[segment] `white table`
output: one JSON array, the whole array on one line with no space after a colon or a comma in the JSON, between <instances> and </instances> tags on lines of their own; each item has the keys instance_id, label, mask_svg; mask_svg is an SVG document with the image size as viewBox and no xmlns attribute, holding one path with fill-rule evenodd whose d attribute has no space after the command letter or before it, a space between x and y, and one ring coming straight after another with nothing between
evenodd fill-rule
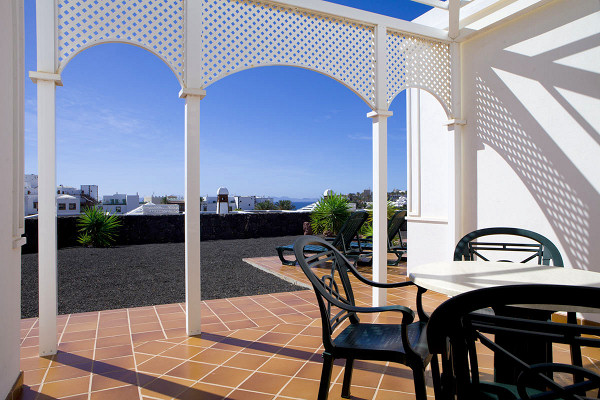
<instances>
[{"instance_id":1,"label":"white table","mask_svg":"<svg viewBox=\"0 0 600 400\"><path fill-rule=\"evenodd\" d=\"M505 285L526 284L552 284L600 287L600 273L560 267L504 262L470 261L448 261L427 264L412 268L408 276L415 284L421 288L452 296L478 289ZM528 343L524 357L536 362L549 362L545 344ZM500 382L511 383L514 375L514 367L508 367L501 361L495 359L495 380ZM583 307L571 307L562 305L560 311L589 312L597 312L597 309L587 309ZM551 312L555 310L557 306L545 305L524 305L524 307L545 310ZM504 339L496 335L496 342L501 343L506 349L512 345L510 339ZM571 350L579 353L578 347ZM515 354L521 351L515 349ZM580 352L578 357L581 363Z\"/></svg>"},{"instance_id":2,"label":"white table","mask_svg":"<svg viewBox=\"0 0 600 400\"><path fill-rule=\"evenodd\" d=\"M408 276L417 286L440 293L453 296L473 290L483 288L506 285L525 284L553 284L600 287L600 273L559 267L504 262L468 261L449 261L426 264L412 268ZM587 311L580 308L573 311Z\"/></svg>"}]
</instances>

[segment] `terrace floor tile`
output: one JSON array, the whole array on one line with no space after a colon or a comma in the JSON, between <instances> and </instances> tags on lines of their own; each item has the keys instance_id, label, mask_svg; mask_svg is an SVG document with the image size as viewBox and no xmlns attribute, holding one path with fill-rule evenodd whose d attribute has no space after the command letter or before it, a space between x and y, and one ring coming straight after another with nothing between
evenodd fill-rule
<instances>
[{"instance_id":1,"label":"terrace floor tile","mask_svg":"<svg viewBox=\"0 0 600 400\"><path fill-rule=\"evenodd\" d=\"M21 320L21 368L24 372L24 387L22 399L46 398L41 393L53 398L100 400L107 399L242 399L315 399L318 390L322 364L322 347L320 318L315 296L312 290L205 301L202 313L203 334L188 338L185 328L185 304L172 304L59 316L58 333L60 353L51 357L38 357L38 319ZM390 399L415 399L411 369L396 363L356 361L351 391L354 398L383 400ZM249 260L263 269L308 284L299 267L282 266L277 257L260 257ZM388 301L415 307L415 287L388 290ZM338 360L333 367L330 399L340 398L344 360ZM388 281L397 282L406 280L406 264L388 268ZM447 297L428 291L424 297L425 308L432 310ZM600 369L600 351L583 348L584 364L593 364ZM397 317L376 315L361 316L362 321L398 322ZM371 294L369 290L355 290L357 304L369 305ZM568 349L556 348L556 358L569 356ZM360 271L370 278L369 268L362 267ZM483 350L482 362L487 365L486 354ZM429 378L428 394L433 395Z\"/></svg>"}]
</instances>

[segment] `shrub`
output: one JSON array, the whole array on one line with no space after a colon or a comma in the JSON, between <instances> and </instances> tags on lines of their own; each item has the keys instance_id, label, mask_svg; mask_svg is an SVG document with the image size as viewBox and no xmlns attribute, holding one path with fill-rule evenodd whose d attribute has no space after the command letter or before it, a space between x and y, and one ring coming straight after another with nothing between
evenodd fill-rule
<instances>
[{"instance_id":1,"label":"shrub","mask_svg":"<svg viewBox=\"0 0 600 400\"><path fill-rule=\"evenodd\" d=\"M122 224L116 215L111 215L93 207L85 209L78 219L77 225L79 229L79 233L78 242L84 246L93 247L110 247L114 242L118 234L117 231Z\"/></svg>"},{"instance_id":2,"label":"shrub","mask_svg":"<svg viewBox=\"0 0 600 400\"><path fill-rule=\"evenodd\" d=\"M281 200L276 203L277 209L282 210L294 210L295 208L296 207L292 204L291 200Z\"/></svg>"},{"instance_id":3,"label":"shrub","mask_svg":"<svg viewBox=\"0 0 600 400\"><path fill-rule=\"evenodd\" d=\"M258 203L255 204L255 210L276 210L277 208L275 204L271 201L269 200L268 200Z\"/></svg>"},{"instance_id":4,"label":"shrub","mask_svg":"<svg viewBox=\"0 0 600 400\"><path fill-rule=\"evenodd\" d=\"M361 228L360 234L364 236L373 236L373 208L372 204L368 206L367 212L369 214L367 219ZM387 201L387 220L389 221L397 210L391 201Z\"/></svg>"},{"instance_id":5,"label":"shrub","mask_svg":"<svg viewBox=\"0 0 600 400\"><path fill-rule=\"evenodd\" d=\"M351 213L348 207L349 205L348 201L344 196L333 193L331 195L321 198L311 214L311 226L314 233L319 234L323 233L327 235L334 235L338 233L343 224L350 215Z\"/></svg>"}]
</instances>

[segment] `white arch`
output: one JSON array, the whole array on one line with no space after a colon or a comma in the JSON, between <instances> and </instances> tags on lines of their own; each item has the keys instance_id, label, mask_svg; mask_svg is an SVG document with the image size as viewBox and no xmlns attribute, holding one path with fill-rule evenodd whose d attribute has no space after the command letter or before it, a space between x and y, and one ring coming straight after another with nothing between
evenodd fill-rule
<instances>
[{"instance_id":1,"label":"white arch","mask_svg":"<svg viewBox=\"0 0 600 400\"><path fill-rule=\"evenodd\" d=\"M400 93L404 92L409 89L418 89L423 90L432 95L440 104L444 110L448 119L453 118L449 105L434 91L430 88L420 85L407 85L395 94L389 101L389 108L395 99Z\"/></svg>"},{"instance_id":2,"label":"white arch","mask_svg":"<svg viewBox=\"0 0 600 400\"><path fill-rule=\"evenodd\" d=\"M233 70L222 74L211 80L209 84L203 87L202 89L206 89L211 85L222 79L240 72L248 70L253 69L264 67L282 66L299 68L307 70L318 73L332 79L341 84L345 87L350 90L366 103L368 107L374 110L375 108L372 102L372 99L369 99L364 96L353 87L349 85L341 79L335 76L324 71L318 69L296 64L288 63L270 63L268 64L262 64L254 66L250 66Z\"/></svg>"},{"instance_id":3,"label":"white arch","mask_svg":"<svg viewBox=\"0 0 600 400\"><path fill-rule=\"evenodd\" d=\"M109 43L114 44L128 44L140 48L149 52L156 57L166 64L173 73L180 84L183 88L184 83L183 80L183 74L174 69L172 65L168 61L155 51L147 46L142 44L130 41L116 40L104 40L89 44L80 48L75 52L71 53L69 56L62 60L60 62L57 73L61 74L71 60L77 55L90 48L100 45Z\"/></svg>"}]
</instances>

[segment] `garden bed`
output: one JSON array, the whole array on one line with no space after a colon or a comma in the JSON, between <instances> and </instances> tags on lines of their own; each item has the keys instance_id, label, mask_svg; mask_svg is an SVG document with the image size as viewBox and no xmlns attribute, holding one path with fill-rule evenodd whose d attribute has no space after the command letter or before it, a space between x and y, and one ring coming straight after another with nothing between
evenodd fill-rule
<instances>
[{"instance_id":1,"label":"garden bed","mask_svg":"<svg viewBox=\"0 0 600 400\"><path fill-rule=\"evenodd\" d=\"M185 301L184 243L162 243L102 248L71 247L58 250L58 313L62 314L173 303ZM206 241L201 244L202 300L301 290L306 290L255 268L242 261L242 258L276 255L275 247L292 243L296 236ZM36 317L38 312L38 254L24 254L22 258L22 318Z\"/></svg>"}]
</instances>

